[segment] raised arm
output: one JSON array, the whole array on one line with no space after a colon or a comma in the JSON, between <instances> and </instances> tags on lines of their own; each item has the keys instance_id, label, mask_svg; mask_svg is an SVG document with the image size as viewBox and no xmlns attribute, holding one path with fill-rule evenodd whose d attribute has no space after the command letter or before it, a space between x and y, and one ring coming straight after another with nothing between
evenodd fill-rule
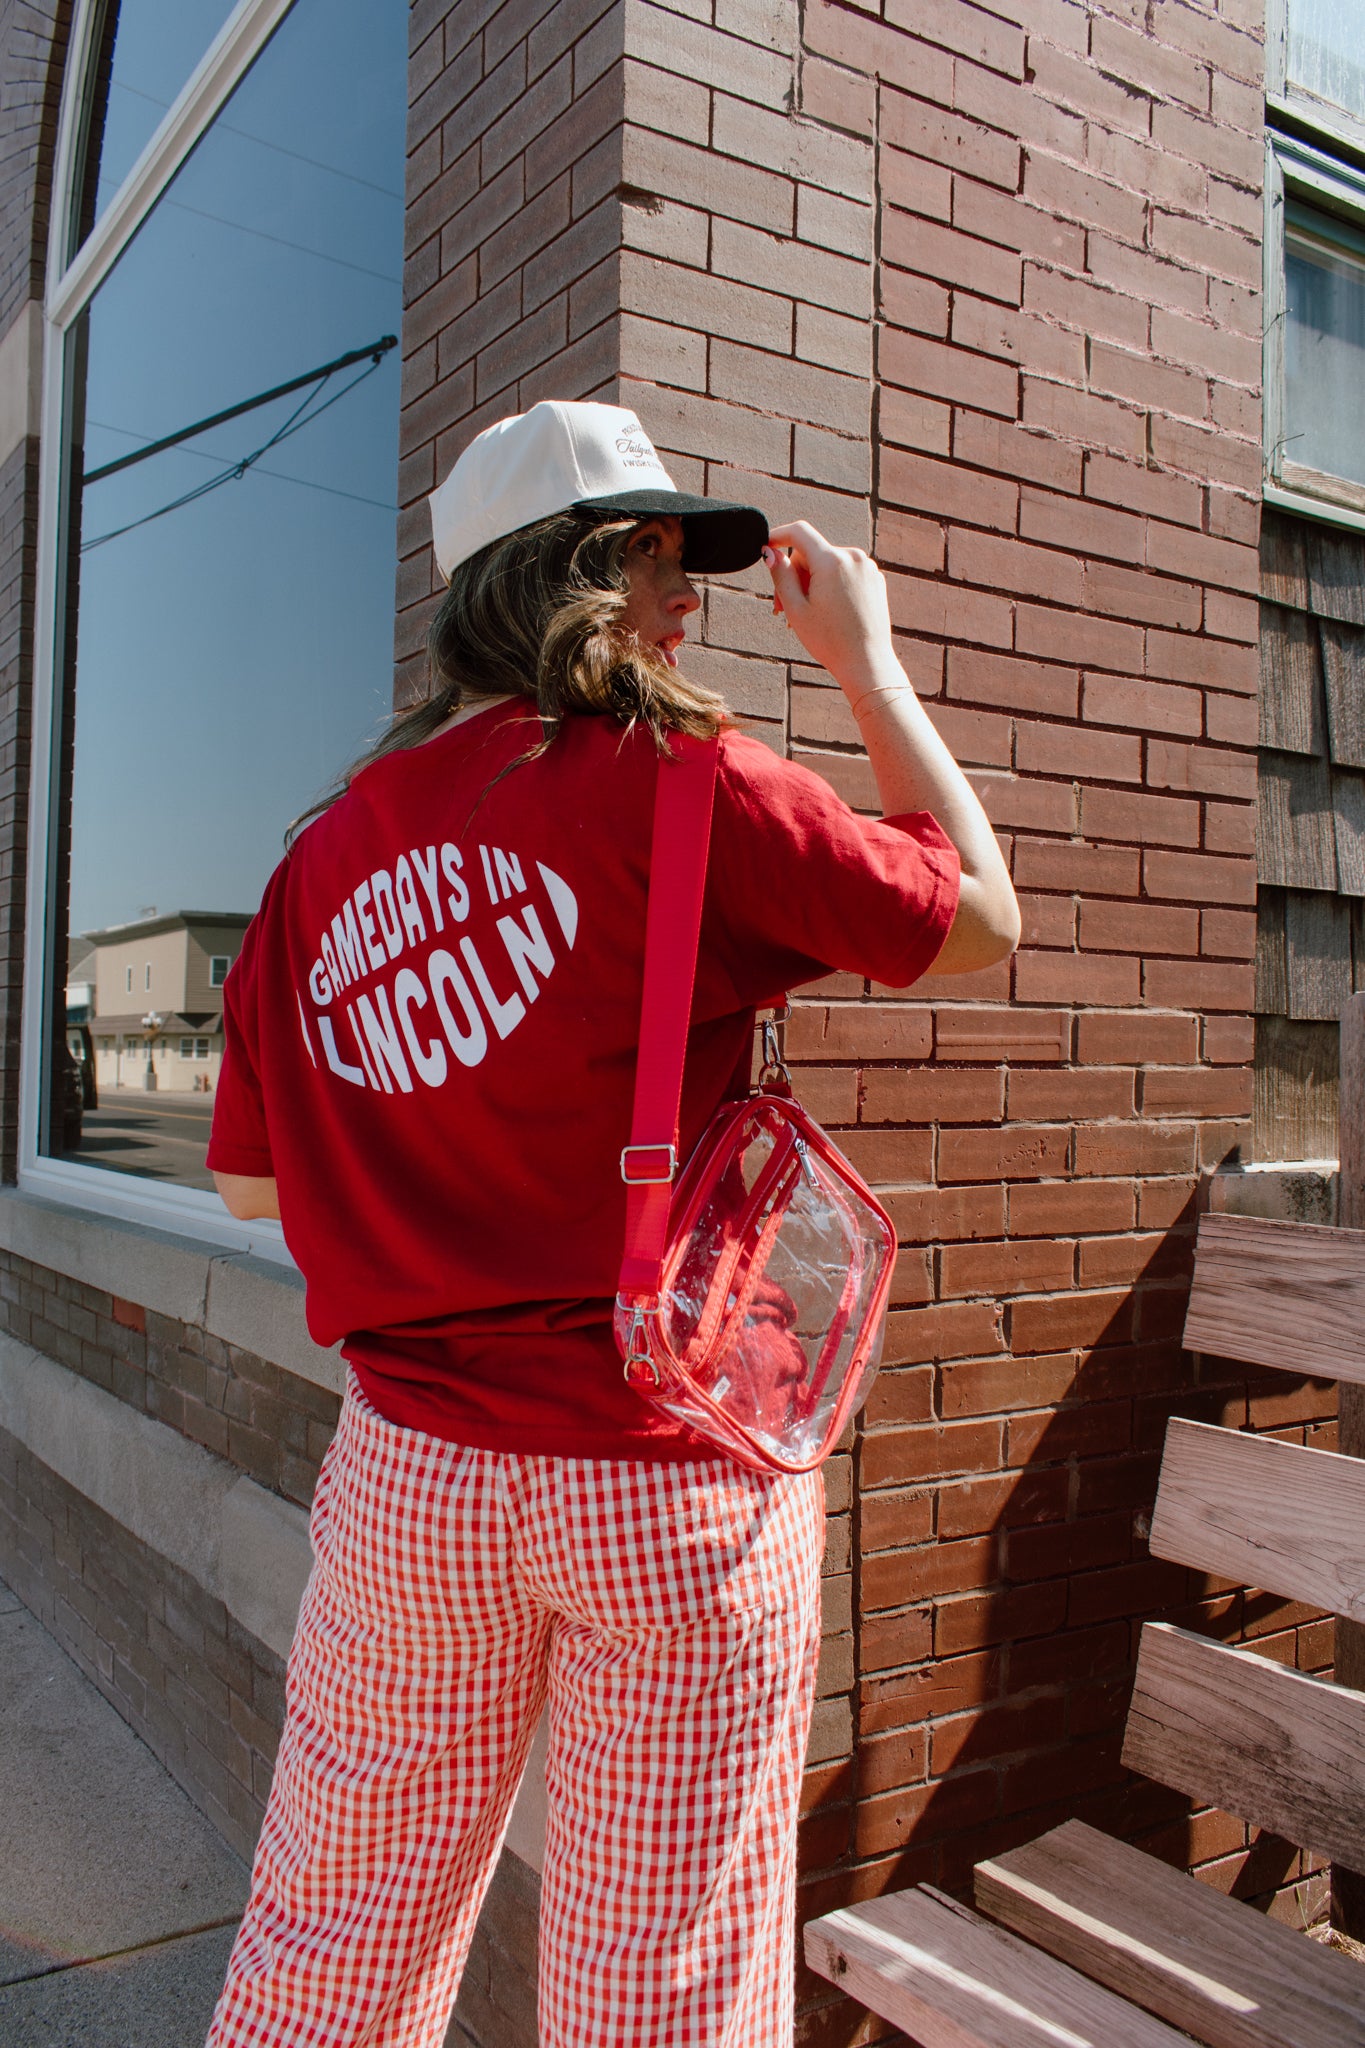
<instances>
[{"instance_id":1,"label":"raised arm","mask_svg":"<svg viewBox=\"0 0 1365 2048\"><path fill-rule=\"evenodd\" d=\"M814 527L803 521L773 529L766 555L778 603L805 649L838 682L851 706L873 770L885 815L929 810L959 852L962 888L956 917L932 972L967 973L1007 958L1020 941L1020 915L1008 871L980 802L923 708L894 651L885 581L877 565L863 551L832 546Z\"/></svg>"}]
</instances>

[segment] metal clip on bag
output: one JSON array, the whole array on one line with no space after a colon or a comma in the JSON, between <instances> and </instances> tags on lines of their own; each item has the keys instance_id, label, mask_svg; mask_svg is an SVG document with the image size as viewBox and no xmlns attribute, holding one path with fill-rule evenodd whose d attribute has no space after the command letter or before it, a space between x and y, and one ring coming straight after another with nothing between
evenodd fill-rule
<instances>
[{"instance_id":1,"label":"metal clip on bag","mask_svg":"<svg viewBox=\"0 0 1365 2048\"><path fill-rule=\"evenodd\" d=\"M628 1188L626 1242L613 1323L628 1382L658 1409L751 1470L793 1473L811 1470L825 1457L870 1389L880 1354L895 1246L892 1222L850 1163L794 1099L771 1026L765 1026L765 1065L751 1096L722 1106L678 1178L679 1116L718 759L718 741L674 740L677 760L660 766L653 833L639 1052L631 1138L620 1164Z\"/></svg>"}]
</instances>

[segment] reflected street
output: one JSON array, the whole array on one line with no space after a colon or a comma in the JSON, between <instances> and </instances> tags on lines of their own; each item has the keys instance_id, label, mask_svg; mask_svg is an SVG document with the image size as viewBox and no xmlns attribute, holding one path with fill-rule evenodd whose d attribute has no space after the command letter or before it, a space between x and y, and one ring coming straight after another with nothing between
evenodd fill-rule
<instances>
[{"instance_id":1,"label":"reflected street","mask_svg":"<svg viewBox=\"0 0 1365 2048\"><path fill-rule=\"evenodd\" d=\"M63 1155L72 1161L212 1191L215 1183L204 1162L213 1106L210 1098L176 1094L138 1098L127 1092L110 1092L98 1109L85 1111L80 1149Z\"/></svg>"}]
</instances>

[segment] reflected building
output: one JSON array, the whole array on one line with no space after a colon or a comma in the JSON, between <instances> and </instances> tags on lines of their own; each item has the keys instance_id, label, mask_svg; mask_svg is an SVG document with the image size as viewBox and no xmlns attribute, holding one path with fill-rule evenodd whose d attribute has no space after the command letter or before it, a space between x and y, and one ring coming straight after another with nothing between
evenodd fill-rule
<instances>
[{"instance_id":1,"label":"reflected building","mask_svg":"<svg viewBox=\"0 0 1365 2048\"><path fill-rule=\"evenodd\" d=\"M250 920L250 913L183 910L84 934L73 943L66 993L67 1029L73 1055L79 1060L93 1052L94 1078L101 1096L118 1089L210 1094L216 1086L223 1055L223 987Z\"/></svg>"}]
</instances>

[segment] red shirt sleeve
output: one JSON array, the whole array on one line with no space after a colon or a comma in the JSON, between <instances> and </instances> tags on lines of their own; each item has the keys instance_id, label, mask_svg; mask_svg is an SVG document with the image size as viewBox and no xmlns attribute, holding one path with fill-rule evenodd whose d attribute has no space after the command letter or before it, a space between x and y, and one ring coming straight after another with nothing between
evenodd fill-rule
<instances>
[{"instance_id":1,"label":"red shirt sleeve","mask_svg":"<svg viewBox=\"0 0 1365 2048\"><path fill-rule=\"evenodd\" d=\"M956 914L961 870L956 849L928 812L875 821L856 815L820 777L743 734L727 733L722 741L703 932L706 952L728 977L740 1006L760 1005L835 968L853 972L893 987L906 987L928 969L940 950Z\"/></svg>"},{"instance_id":2,"label":"red shirt sleeve","mask_svg":"<svg viewBox=\"0 0 1365 2048\"><path fill-rule=\"evenodd\" d=\"M244 936L243 947L224 984L224 1056L216 1092L207 1162L209 1170L250 1177L270 1177L274 1173L255 1047L257 945L260 915Z\"/></svg>"}]
</instances>

